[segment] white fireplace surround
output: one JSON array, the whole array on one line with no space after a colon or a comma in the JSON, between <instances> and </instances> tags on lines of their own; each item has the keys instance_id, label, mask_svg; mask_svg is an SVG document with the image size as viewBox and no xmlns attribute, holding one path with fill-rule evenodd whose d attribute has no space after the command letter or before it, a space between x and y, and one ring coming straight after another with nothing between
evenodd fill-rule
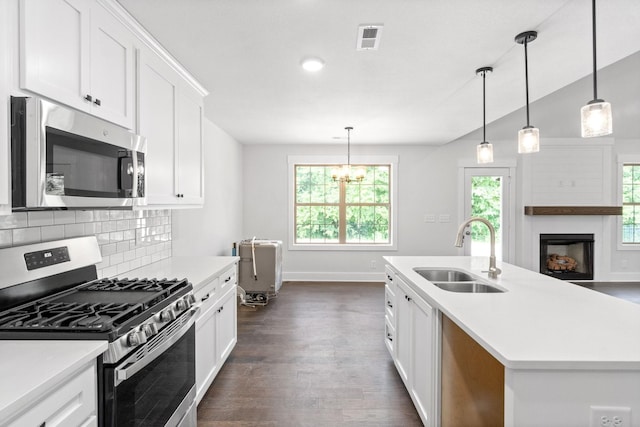
<instances>
[{"instance_id":1,"label":"white fireplace surround","mask_svg":"<svg viewBox=\"0 0 640 427\"><path fill-rule=\"evenodd\" d=\"M540 152L522 158L522 206L613 206L616 201L613 189L613 138L600 138L596 141L580 139L542 140ZM540 234L594 234L593 256L594 266L594 281L611 280L611 258L612 244L611 231L616 229L616 217L607 215L522 215L521 227L523 239L520 247L522 251L521 265L533 271L539 272L540 246Z\"/></svg>"}]
</instances>

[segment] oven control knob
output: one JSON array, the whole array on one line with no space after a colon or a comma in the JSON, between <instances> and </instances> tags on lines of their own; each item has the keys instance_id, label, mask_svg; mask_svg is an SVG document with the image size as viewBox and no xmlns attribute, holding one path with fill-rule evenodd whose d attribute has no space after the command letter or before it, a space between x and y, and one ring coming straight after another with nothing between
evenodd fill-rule
<instances>
[{"instance_id":1,"label":"oven control knob","mask_svg":"<svg viewBox=\"0 0 640 427\"><path fill-rule=\"evenodd\" d=\"M180 299L176 301L175 306L176 311L181 312L185 311L188 308L187 303L184 299Z\"/></svg>"},{"instance_id":2,"label":"oven control knob","mask_svg":"<svg viewBox=\"0 0 640 427\"><path fill-rule=\"evenodd\" d=\"M144 333L140 331L136 331L129 333L127 336L126 342L129 347L135 347L146 342L146 337Z\"/></svg>"},{"instance_id":3,"label":"oven control knob","mask_svg":"<svg viewBox=\"0 0 640 427\"><path fill-rule=\"evenodd\" d=\"M188 307L190 307L197 302L194 294L189 294L184 297L184 298L187 302Z\"/></svg>"},{"instance_id":4,"label":"oven control knob","mask_svg":"<svg viewBox=\"0 0 640 427\"><path fill-rule=\"evenodd\" d=\"M175 320L175 314L172 309L168 309L163 311L160 313L160 321L165 322L167 322Z\"/></svg>"},{"instance_id":5,"label":"oven control knob","mask_svg":"<svg viewBox=\"0 0 640 427\"><path fill-rule=\"evenodd\" d=\"M152 323L149 323L142 326L142 330L147 338L149 338L157 334L158 330L156 325Z\"/></svg>"}]
</instances>

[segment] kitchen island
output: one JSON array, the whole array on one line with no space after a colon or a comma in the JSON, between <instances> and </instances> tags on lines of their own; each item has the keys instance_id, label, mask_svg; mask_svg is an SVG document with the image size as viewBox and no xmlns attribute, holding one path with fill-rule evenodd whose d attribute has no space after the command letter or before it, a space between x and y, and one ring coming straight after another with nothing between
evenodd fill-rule
<instances>
[{"instance_id":1,"label":"kitchen island","mask_svg":"<svg viewBox=\"0 0 640 427\"><path fill-rule=\"evenodd\" d=\"M489 279L484 271L488 265L487 257L401 257L387 256L387 306L392 305L396 312L391 314L387 332L395 339L389 347L402 376L417 407L426 425L447 425L446 401L452 395L460 394L460 390L451 391L448 382L452 373L441 371L460 364L447 362L448 357L458 357L460 341L452 341L449 332L459 328L458 336L464 335L490 358L503 371L504 381L499 402L503 410L503 424L509 426L589 426L595 416L600 416L597 407L614 407L619 409L631 426L640 426L640 306L505 263L498 264L503 273L496 279ZM420 267L457 269L465 271L505 291L496 293L460 293L443 290L413 270ZM419 360L402 359L405 348L428 350L431 371L415 375L421 368ZM403 323L402 307L408 302L419 308L409 312L422 314ZM421 324L415 322L428 318L428 331L419 332L402 330ZM482 355L472 357L464 362L473 364L475 360L484 360ZM428 337L429 343L415 344L424 336ZM478 372L489 369L483 365L474 367ZM421 384L425 379L432 384Z\"/></svg>"}]
</instances>

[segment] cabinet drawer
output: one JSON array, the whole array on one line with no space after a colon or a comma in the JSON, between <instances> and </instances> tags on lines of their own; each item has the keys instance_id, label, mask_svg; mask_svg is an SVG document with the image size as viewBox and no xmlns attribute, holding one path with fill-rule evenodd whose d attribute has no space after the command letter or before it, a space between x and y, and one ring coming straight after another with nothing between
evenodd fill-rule
<instances>
[{"instance_id":1,"label":"cabinet drawer","mask_svg":"<svg viewBox=\"0 0 640 427\"><path fill-rule=\"evenodd\" d=\"M396 274L394 270L389 267L391 266L386 265L385 268L385 282L388 288L395 294L396 292L396 286L395 284Z\"/></svg>"},{"instance_id":2,"label":"cabinet drawer","mask_svg":"<svg viewBox=\"0 0 640 427\"><path fill-rule=\"evenodd\" d=\"M385 285L385 313L392 323L394 322L395 314L395 308L396 300L395 293L390 289L388 285Z\"/></svg>"},{"instance_id":3,"label":"cabinet drawer","mask_svg":"<svg viewBox=\"0 0 640 427\"><path fill-rule=\"evenodd\" d=\"M94 361L77 373L70 379L56 386L32 406L26 409L24 413L7 424L8 427L37 426L43 425L50 426L95 425L96 415L96 381L97 375Z\"/></svg>"},{"instance_id":4,"label":"cabinet drawer","mask_svg":"<svg viewBox=\"0 0 640 427\"><path fill-rule=\"evenodd\" d=\"M196 304L201 304L200 307L201 309L200 314L201 316L208 311L209 308L215 303L219 285L219 279L215 278L194 292L196 300Z\"/></svg>"},{"instance_id":5,"label":"cabinet drawer","mask_svg":"<svg viewBox=\"0 0 640 427\"><path fill-rule=\"evenodd\" d=\"M236 274L236 264L230 267L226 270L219 276L220 284L220 291L221 295L223 294L234 285L237 283Z\"/></svg>"},{"instance_id":6,"label":"cabinet drawer","mask_svg":"<svg viewBox=\"0 0 640 427\"><path fill-rule=\"evenodd\" d=\"M395 329L392 324L389 318L385 316L385 344L392 358L394 357L395 334Z\"/></svg>"}]
</instances>

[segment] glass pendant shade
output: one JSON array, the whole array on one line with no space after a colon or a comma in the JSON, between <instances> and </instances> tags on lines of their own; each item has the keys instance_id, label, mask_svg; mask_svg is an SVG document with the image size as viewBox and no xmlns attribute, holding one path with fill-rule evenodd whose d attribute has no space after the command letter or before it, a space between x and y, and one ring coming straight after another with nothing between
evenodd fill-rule
<instances>
[{"instance_id":1,"label":"glass pendant shade","mask_svg":"<svg viewBox=\"0 0 640 427\"><path fill-rule=\"evenodd\" d=\"M603 136L608 135L612 133L612 115L610 103L600 100L594 100L581 108L581 134L583 138Z\"/></svg>"},{"instance_id":2,"label":"glass pendant shade","mask_svg":"<svg viewBox=\"0 0 640 427\"><path fill-rule=\"evenodd\" d=\"M477 163L480 164L493 163L493 145L490 143L485 141L478 144L477 149Z\"/></svg>"},{"instance_id":3,"label":"glass pendant shade","mask_svg":"<svg viewBox=\"0 0 640 427\"><path fill-rule=\"evenodd\" d=\"M518 153L532 153L539 152L540 148L539 137L539 129L531 126L527 126L518 131Z\"/></svg>"}]
</instances>

